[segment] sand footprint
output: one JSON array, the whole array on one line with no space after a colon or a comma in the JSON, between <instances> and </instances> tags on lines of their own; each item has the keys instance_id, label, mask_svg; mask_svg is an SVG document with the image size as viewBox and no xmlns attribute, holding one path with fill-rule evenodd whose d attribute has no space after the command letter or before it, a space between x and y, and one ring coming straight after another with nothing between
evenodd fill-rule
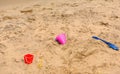
<instances>
[{"instance_id":1,"label":"sand footprint","mask_svg":"<svg viewBox=\"0 0 120 74\"><path fill-rule=\"evenodd\" d=\"M33 9L28 7L26 8L25 8L19 12L26 14L27 13L32 13L33 11Z\"/></svg>"},{"instance_id":2,"label":"sand footprint","mask_svg":"<svg viewBox=\"0 0 120 74\"><path fill-rule=\"evenodd\" d=\"M0 53L4 54L6 49L7 49L6 45L5 45L1 43L0 44Z\"/></svg>"}]
</instances>

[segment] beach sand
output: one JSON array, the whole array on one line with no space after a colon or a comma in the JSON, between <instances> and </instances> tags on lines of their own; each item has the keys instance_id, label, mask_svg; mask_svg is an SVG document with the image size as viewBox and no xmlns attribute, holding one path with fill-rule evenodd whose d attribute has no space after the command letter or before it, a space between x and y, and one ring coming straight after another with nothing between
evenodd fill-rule
<instances>
[{"instance_id":1,"label":"beach sand","mask_svg":"<svg viewBox=\"0 0 120 74\"><path fill-rule=\"evenodd\" d=\"M22 0L19 2L20 1L9 2L2 5L1 4L0 11L0 74L119 74L120 72L120 51L116 51L110 48L102 42L92 39L92 36L97 36L113 43L120 47L120 0ZM56 36L61 33L65 33L67 36L67 42L65 45L61 45L56 42L55 39ZM33 63L28 65L24 63L24 55L29 53L34 55Z\"/></svg>"}]
</instances>

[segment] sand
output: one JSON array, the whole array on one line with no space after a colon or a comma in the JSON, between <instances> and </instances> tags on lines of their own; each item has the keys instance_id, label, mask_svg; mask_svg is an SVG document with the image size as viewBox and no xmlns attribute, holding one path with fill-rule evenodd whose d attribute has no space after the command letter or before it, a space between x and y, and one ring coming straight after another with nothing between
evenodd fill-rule
<instances>
[{"instance_id":1,"label":"sand","mask_svg":"<svg viewBox=\"0 0 120 74\"><path fill-rule=\"evenodd\" d=\"M93 39L91 37L95 35L106 40L116 44L116 45L120 47L120 0L21 0L21 2L17 1L5 3L6 4L1 5L0 10L0 74L119 74L120 72L120 51L116 51L108 47L108 46L101 42ZM67 42L65 45L61 45L56 42L55 39L56 36L61 33L65 33L67 36ZM32 64L25 64L23 59L25 54L29 53L34 55L34 59Z\"/></svg>"}]
</instances>

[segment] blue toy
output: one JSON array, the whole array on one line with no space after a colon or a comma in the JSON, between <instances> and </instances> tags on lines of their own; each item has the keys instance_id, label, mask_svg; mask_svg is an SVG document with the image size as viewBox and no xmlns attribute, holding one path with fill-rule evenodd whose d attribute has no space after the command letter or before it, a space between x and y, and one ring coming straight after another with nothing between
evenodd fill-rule
<instances>
[{"instance_id":1,"label":"blue toy","mask_svg":"<svg viewBox=\"0 0 120 74\"><path fill-rule=\"evenodd\" d=\"M95 36L91 37L97 40L100 40L106 44L111 48L118 51L119 49L116 45L106 41L102 39Z\"/></svg>"}]
</instances>

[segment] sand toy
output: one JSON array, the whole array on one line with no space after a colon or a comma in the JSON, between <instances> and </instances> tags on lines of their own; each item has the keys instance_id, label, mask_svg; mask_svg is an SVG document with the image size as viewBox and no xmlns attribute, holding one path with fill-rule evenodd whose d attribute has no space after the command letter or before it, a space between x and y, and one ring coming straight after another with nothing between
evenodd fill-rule
<instances>
[{"instance_id":1,"label":"sand toy","mask_svg":"<svg viewBox=\"0 0 120 74\"><path fill-rule=\"evenodd\" d=\"M38 63L38 67L40 70L43 66L43 58L40 58Z\"/></svg>"},{"instance_id":2,"label":"sand toy","mask_svg":"<svg viewBox=\"0 0 120 74\"><path fill-rule=\"evenodd\" d=\"M106 44L111 48L118 51L119 49L116 45L106 41L102 39L95 36L91 37L97 40L100 40Z\"/></svg>"},{"instance_id":3,"label":"sand toy","mask_svg":"<svg viewBox=\"0 0 120 74\"><path fill-rule=\"evenodd\" d=\"M66 35L65 34L61 34L56 37L56 41L60 44L64 45L66 42Z\"/></svg>"},{"instance_id":4,"label":"sand toy","mask_svg":"<svg viewBox=\"0 0 120 74\"><path fill-rule=\"evenodd\" d=\"M31 54L28 54L24 55L24 62L27 64L31 64L33 61L34 56Z\"/></svg>"}]
</instances>

